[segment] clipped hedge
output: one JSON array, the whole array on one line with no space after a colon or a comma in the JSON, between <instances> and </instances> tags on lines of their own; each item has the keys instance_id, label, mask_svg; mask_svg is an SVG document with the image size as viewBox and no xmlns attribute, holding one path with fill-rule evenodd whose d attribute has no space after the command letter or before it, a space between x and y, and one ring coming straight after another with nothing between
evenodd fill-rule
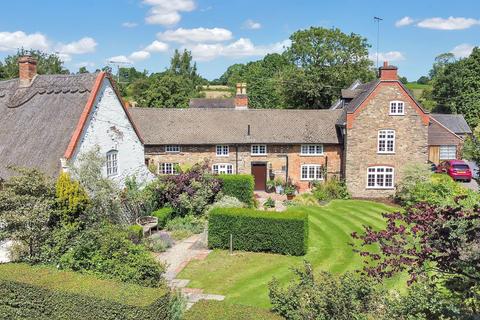
<instances>
[{"instance_id":1,"label":"clipped hedge","mask_svg":"<svg viewBox=\"0 0 480 320\"><path fill-rule=\"evenodd\" d=\"M100 279L87 275L57 270L51 267L41 266L31 266L26 264L8 263L0 266L0 319L98 319L103 320L126 319L169 319L171 294L168 288L148 288L135 285Z\"/></svg>"},{"instance_id":2,"label":"clipped hedge","mask_svg":"<svg viewBox=\"0 0 480 320\"><path fill-rule=\"evenodd\" d=\"M232 304L228 304L222 301L202 300L193 305L193 307L187 311L184 317L184 320L216 320L220 319L227 320L281 320L283 318L275 314L268 311L268 310L255 307Z\"/></svg>"},{"instance_id":3,"label":"clipped hedge","mask_svg":"<svg viewBox=\"0 0 480 320\"><path fill-rule=\"evenodd\" d=\"M171 220L173 213L173 209L169 207L165 207L160 209L159 209L151 213L151 215L157 218L158 218L158 228L164 228L169 220Z\"/></svg>"},{"instance_id":4,"label":"clipped hedge","mask_svg":"<svg viewBox=\"0 0 480 320\"><path fill-rule=\"evenodd\" d=\"M299 256L306 254L308 246L308 215L304 212L298 210L292 209L285 212L273 212L239 208L215 208L210 213L209 217L208 244L210 248L215 248L228 249L230 241L230 234L233 235L233 250L258 251L269 252Z\"/></svg>"},{"instance_id":5,"label":"clipped hedge","mask_svg":"<svg viewBox=\"0 0 480 320\"><path fill-rule=\"evenodd\" d=\"M222 191L225 195L232 196L236 198L250 207L253 206L254 188L254 180L252 175L246 174L240 174L236 175L220 175L219 177L222 182Z\"/></svg>"}]
</instances>

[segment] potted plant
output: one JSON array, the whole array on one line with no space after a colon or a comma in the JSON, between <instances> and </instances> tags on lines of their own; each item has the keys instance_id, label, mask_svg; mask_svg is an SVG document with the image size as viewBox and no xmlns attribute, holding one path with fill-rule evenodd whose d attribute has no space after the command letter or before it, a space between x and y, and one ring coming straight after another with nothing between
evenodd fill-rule
<instances>
[{"instance_id":1,"label":"potted plant","mask_svg":"<svg viewBox=\"0 0 480 320\"><path fill-rule=\"evenodd\" d=\"M287 200L292 200L294 198L296 191L296 186L292 184L287 184L285 187L284 191L287 197Z\"/></svg>"},{"instance_id":2,"label":"potted plant","mask_svg":"<svg viewBox=\"0 0 480 320\"><path fill-rule=\"evenodd\" d=\"M281 194L283 192L284 188L283 186L284 184L283 180L279 177L274 180L275 187L275 191L277 194Z\"/></svg>"},{"instance_id":3,"label":"potted plant","mask_svg":"<svg viewBox=\"0 0 480 320\"><path fill-rule=\"evenodd\" d=\"M265 202L263 205L263 206L265 210L274 209L275 207L275 202L270 196Z\"/></svg>"},{"instance_id":4,"label":"potted plant","mask_svg":"<svg viewBox=\"0 0 480 320\"><path fill-rule=\"evenodd\" d=\"M276 191L276 184L274 180L270 179L271 180L267 180L266 184L267 190L268 193Z\"/></svg>"}]
</instances>

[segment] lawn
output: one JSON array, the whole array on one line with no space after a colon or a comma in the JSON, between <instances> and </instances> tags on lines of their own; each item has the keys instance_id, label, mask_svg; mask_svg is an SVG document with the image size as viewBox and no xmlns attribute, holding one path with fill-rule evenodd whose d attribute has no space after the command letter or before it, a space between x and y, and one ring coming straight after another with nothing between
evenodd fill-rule
<instances>
[{"instance_id":1,"label":"lawn","mask_svg":"<svg viewBox=\"0 0 480 320\"><path fill-rule=\"evenodd\" d=\"M370 225L377 228L384 226L384 221L380 213L395 209L384 204L366 201L352 200L336 200L323 207L302 207L309 215L309 247L307 255L299 257L263 253L235 252L232 256L226 250L214 250L204 261L192 261L177 277L184 279L190 279L189 287L202 288L205 292L226 295L226 303L231 303L262 307L269 307L268 288L268 283L274 276L284 284L292 278L291 267L301 266L304 260L310 261L317 271L323 270L335 273L340 273L362 269L362 259L354 252L349 244L352 240L350 234L354 231L362 231L362 225ZM386 282L387 287L403 287L402 282L398 278Z\"/></svg>"}]
</instances>

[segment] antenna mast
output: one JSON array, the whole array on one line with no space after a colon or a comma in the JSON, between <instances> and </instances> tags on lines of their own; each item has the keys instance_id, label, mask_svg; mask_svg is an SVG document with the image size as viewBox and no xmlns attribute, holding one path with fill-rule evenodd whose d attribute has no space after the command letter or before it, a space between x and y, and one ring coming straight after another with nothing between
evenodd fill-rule
<instances>
[{"instance_id":1,"label":"antenna mast","mask_svg":"<svg viewBox=\"0 0 480 320\"><path fill-rule=\"evenodd\" d=\"M374 22L377 23L377 42L376 59L376 66L378 70L379 64L379 45L380 27L380 22L383 21L383 18L377 17L375 15L374 20Z\"/></svg>"}]
</instances>

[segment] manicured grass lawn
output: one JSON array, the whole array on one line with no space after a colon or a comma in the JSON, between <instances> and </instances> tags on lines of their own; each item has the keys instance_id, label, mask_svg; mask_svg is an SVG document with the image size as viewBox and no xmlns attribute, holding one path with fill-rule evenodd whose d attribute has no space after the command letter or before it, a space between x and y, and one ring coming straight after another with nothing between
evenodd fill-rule
<instances>
[{"instance_id":1,"label":"manicured grass lawn","mask_svg":"<svg viewBox=\"0 0 480 320\"><path fill-rule=\"evenodd\" d=\"M299 257L262 253L236 252L231 256L226 250L214 250L204 261L192 261L177 277L191 280L189 287L202 288L205 292L225 295L227 303L241 304L262 307L269 307L268 288L268 283L274 276L283 283L287 283L292 277L291 267L302 266L304 260L310 261L317 271L323 270L338 273L362 269L362 259L354 252L349 244L353 241L350 235L353 231L362 231L362 225L369 225L380 229L385 223L380 213L395 210L391 207L380 203L355 200L336 200L323 207L302 207L309 215L309 247L307 255ZM404 282L397 279L392 279L386 282L388 288L396 287L401 288Z\"/></svg>"}]
</instances>

